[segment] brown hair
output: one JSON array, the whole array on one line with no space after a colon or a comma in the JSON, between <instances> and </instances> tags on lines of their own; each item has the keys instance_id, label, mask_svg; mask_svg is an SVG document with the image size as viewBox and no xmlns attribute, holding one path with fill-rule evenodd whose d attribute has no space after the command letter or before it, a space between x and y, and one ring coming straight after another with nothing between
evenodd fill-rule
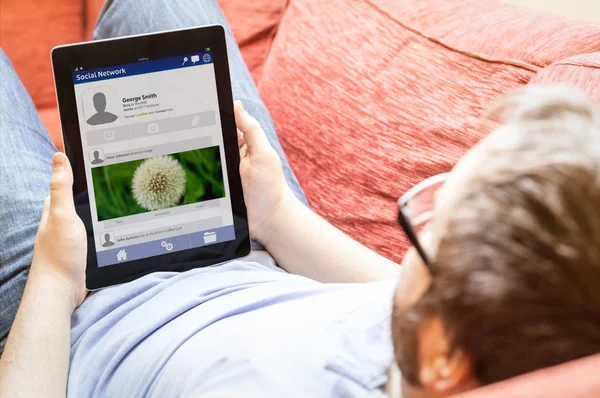
<instances>
[{"instance_id":1,"label":"brown hair","mask_svg":"<svg viewBox=\"0 0 600 398\"><path fill-rule=\"evenodd\" d=\"M449 206L452 211L436 212L432 226L435 238L434 260L431 285L420 302L399 320L393 328L411 341L398 342L396 356L408 382L418 384L416 348L405 346L417 344L416 326L427 316L434 315L441 319L452 348L464 350L472 359L474 375L481 384L489 384L542 368L600 352L600 117L593 104L578 91L562 87L549 88L527 87L505 98L491 111L488 119L504 122L496 132L482 141L480 162L461 179Z\"/></svg>"}]
</instances>

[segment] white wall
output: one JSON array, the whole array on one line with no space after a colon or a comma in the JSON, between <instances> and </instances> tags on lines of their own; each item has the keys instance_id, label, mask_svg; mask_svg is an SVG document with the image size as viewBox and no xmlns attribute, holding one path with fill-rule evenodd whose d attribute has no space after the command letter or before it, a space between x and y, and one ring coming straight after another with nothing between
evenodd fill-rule
<instances>
[{"instance_id":1,"label":"white wall","mask_svg":"<svg viewBox=\"0 0 600 398\"><path fill-rule=\"evenodd\" d=\"M537 10L544 11L561 15L575 17L600 22L600 0L502 0L506 2L519 5Z\"/></svg>"}]
</instances>

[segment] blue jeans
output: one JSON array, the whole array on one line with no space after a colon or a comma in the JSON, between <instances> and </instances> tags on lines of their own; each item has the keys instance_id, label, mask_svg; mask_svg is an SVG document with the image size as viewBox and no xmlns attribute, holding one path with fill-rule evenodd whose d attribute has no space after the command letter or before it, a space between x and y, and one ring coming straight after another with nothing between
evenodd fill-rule
<instances>
[{"instance_id":1,"label":"blue jeans","mask_svg":"<svg viewBox=\"0 0 600 398\"><path fill-rule=\"evenodd\" d=\"M33 247L44 199L49 193L49 181L51 174L51 158L56 150L38 116L35 106L17 76L5 54L0 49L0 225L2 229L0 236L0 354L3 348L22 295L33 253ZM211 24L220 24L226 27L228 52L234 98L242 100L246 109L257 118L281 158L286 179L295 194L306 204L306 199L289 165L278 140L271 118L259 95L225 18L215 0L108 0L101 12L94 34L94 39L99 39Z\"/></svg>"}]
</instances>

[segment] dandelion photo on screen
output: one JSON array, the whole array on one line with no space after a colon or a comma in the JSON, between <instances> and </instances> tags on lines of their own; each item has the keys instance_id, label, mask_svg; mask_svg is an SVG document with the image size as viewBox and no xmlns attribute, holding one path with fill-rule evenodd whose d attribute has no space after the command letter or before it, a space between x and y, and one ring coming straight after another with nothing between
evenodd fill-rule
<instances>
[{"instance_id":1,"label":"dandelion photo on screen","mask_svg":"<svg viewBox=\"0 0 600 398\"><path fill-rule=\"evenodd\" d=\"M219 147L215 146L194 150L93 168L92 175L98 220L101 221L180 206L225 197L225 189Z\"/></svg>"}]
</instances>

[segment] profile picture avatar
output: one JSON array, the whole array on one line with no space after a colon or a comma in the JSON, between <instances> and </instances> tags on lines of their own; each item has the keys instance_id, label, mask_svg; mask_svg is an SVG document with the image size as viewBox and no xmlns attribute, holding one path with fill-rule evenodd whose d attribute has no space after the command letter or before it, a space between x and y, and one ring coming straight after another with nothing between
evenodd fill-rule
<instances>
[{"instance_id":1,"label":"profile picture avatar","mask_svg":"<svg viewBox=\"0 0 600 398\"><path fill-rule=\"evenodd\" d=\"M110 247L114 246L116 242L114 232L110 231L106 231L100 235L100 243L102 247Z\"/></svg>"},{"instance_id":2,"label":"profile picture avatar","mask_svg":"<svg viewBox=\"0 0 600 398\"><path fill-rule=\"evenodd\" d=\"M104 157L104 153L102 149L95 149L91 151L90 152L90 162L92 165L96 165L104 163L105 158Z\"/></svg>"},{"instance_id":3,"label":"profile picture avatar","mask_svg":"<svg viewBox=\"0 0 600 398\"><path fill-rule=\"evenodd\" d=\"M82 100L84 117L88 125L93 125L91 126L113 123L118 119L118 102L116 96L116 92L114 88L109 86L105 86L88 90L84 92Z\"/></svg>"}]
</instances>

